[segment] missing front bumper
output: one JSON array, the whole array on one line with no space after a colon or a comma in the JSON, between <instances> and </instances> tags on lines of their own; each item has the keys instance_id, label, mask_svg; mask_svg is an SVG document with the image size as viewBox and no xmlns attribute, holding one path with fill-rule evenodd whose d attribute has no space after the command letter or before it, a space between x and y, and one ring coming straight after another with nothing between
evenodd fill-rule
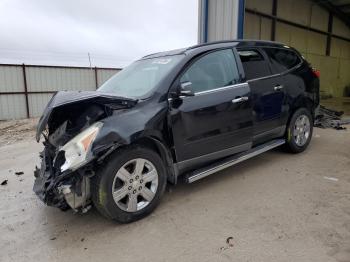
<instances>
[{"instance_id":1,"label":"missing front bumper","mask_svg":"<svg viewBox=\"0 0 350 262\"><path fill-rule=\"evenodd\" d=\"M76 211L86 211L86 209L90 204L91 193L90 192L90 178L78 171L69 173L61 173L53 167L51 158L45 149L41 154L42 160L41 167L36 169L34 172L35 180L33 190L40 199L47 205L56 207L65 210L71 208Z\"/></svg>"}]
</instances>

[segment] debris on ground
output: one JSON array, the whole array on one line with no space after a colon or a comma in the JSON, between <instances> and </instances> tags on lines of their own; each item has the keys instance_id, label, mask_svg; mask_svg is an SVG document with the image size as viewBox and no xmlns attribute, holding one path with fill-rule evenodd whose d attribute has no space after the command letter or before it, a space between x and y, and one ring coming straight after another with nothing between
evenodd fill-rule
<instances>
[{"instance_id":1,"label":"debris on ground","mask_svg":"<svg viewBox=\"0 0 350 262\"><path fill-rule=\"evenodd\" d=\"M220 247L220 250L223 251L228 249L234 246L233 237L231 236L227 238L226 241L227 246L224 246Z\"/></svg>"},{"instance_id":2,"label":"debris on ground","mask_svg":"<svg viewBox=\"0 0 350 262\"><path fill-rule=\"evenodd\" d=\"M24 174L24 172L20 171L19 172L15 172L16 175L19 176Z\"/></svg>"},{"instance_id":3,"label":"debris on ground","mask_svg":"<svg viewBox=\"0 0 350 262\"><path fill-rule=\"evenodd\" d=\"M228 247L233 247L234 245L233 241L233 237L229 237L226 239L226 243L230 246Z\"/></svg>"},{"instance_id":4,"label":"debris on ground","mask_svg":"<svg viewBox=\"0 0 350 262\"><path fill-rule=\"evenodd\" d=\"M324 176L324 179L337 182L338 180L338 178L330 177Z\"/></svg>"},{"instance_id":5,"label":"debris on ground","mask_svg":"<svg viewBox=\"0 0 350 262\"><path fill-rule=\"evenodd\" d=\"M56 240L57 238L58 237L54 237L50 238L50 240Z\"/></svg>"},{"instance_id":6,"label":"debris on ground","mask_svg":"<svg viewBox=\"0 0 350 262\"><path fill-rule=\"evenodd\" d=\"M342 126L350 123L350 118L341 118L344 113L343 111L338 111L329 109L321 105L316 111L314 126L322 128L333 128L337 130L342 130L347 128Z\"/></svg>"},{"instance_id":7,"label":"debris on ground","mask_svg":"<svg viewBox=\"0 0 350 262\"><path fill-rule=\"evenodd\" d=\"M8 179L4 180L1 182L1 186L7 185L8 184L8 180L6 180Z\"/></svg>"}]
</instances>

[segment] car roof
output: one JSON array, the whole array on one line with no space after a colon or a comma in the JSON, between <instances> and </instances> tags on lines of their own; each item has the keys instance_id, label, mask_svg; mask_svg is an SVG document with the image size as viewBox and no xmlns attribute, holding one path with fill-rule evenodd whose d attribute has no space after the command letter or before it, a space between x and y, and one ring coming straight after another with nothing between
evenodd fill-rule
<instances>
[{"instance_id":1,"label":"car roof","mask_svg":"<svg viewBox=\"0 0 350 262\"><path fill-rule=\"evenodd\" d=\"M186 48L178 49L162 52L154 53L143 57L142 59L154 58L166 56L185 54L192 51L197 51L201 49L216 48L231 46L240 47L255 47L259 46L280 47L288 47L282 43L270 41L258 40L225 40L223 41L218 41L200 44L191 46Z\"/></svg>"}]
</instances>

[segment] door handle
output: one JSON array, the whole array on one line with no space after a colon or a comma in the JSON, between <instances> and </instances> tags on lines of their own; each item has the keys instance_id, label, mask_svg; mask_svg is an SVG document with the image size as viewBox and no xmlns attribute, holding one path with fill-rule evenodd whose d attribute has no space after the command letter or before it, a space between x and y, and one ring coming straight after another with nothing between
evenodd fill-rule
<instances>
[{"instance_id":1,"label":"door handle","mask_svg":"<svg viewBox=\"0 0 350 262\"><path fill-rule=\"evenodd\" d=\"M278 91L284 88L283 87L282 85L276 85L274 88L275 91Z\"/></svg>"},{"instance_id":2,"label":"door handle","mask_svg":"<svg viewBox=\"0 0 350 262\"><path fill-rule=\"evenodd\" d=\"M246 101L250 98L247 97L239 97L234 99L233 98L232 103L237 103L241 102Z\"/></svg>"}]
</instances>

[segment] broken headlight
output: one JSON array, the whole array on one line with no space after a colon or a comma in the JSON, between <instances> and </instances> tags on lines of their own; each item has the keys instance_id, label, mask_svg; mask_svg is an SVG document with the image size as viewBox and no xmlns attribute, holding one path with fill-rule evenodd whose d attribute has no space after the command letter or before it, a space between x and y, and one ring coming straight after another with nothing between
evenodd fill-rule
<instances>
[{"instance_id":1,"label":"broken headlight","mask_svg":"<svg viewBox=\"0 0 350 262\"><path fill-rule=\"evenodd\" d=\"M88 162L92 159L91 150L91 146L103 124L101 122L97 122L92 125L77 135L63 146L59 151L64 151L65 155L65 163L61 167L61 172L68 170L68 169L73 171L82 166Z\"/></svg>"}]
</instances>

